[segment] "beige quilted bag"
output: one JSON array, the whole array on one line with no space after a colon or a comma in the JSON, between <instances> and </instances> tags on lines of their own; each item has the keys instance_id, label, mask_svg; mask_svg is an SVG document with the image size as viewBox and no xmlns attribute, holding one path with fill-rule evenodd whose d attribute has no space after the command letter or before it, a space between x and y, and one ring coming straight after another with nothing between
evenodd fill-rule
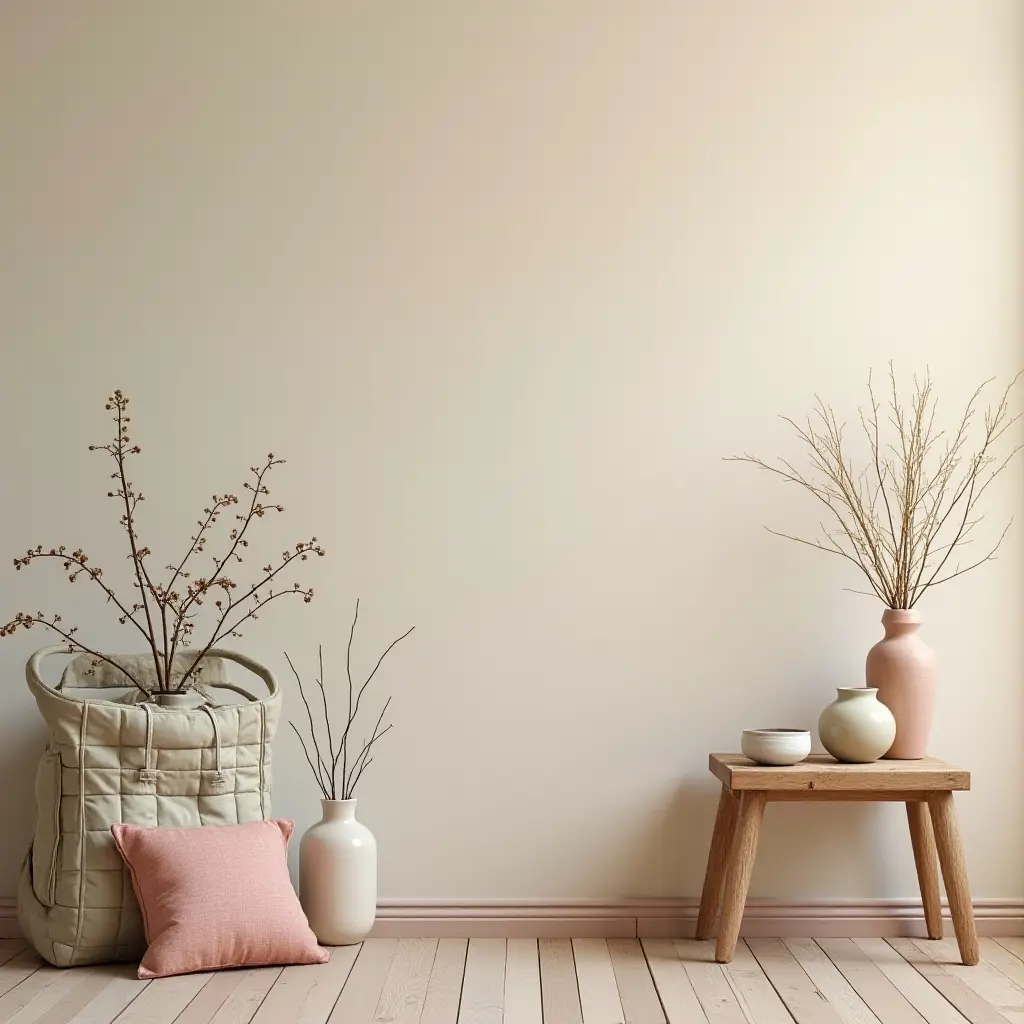
<instances>
[{"instance_id":1,"label":"beige quilted bag","mask_svg":"<svg viewBox=\"0 0 1024 1024\"><path fill-rule=\"evenodd\" d=\"M273 673L256 662L230 651L214 650L203 660L203 705L190 710L169 709L128 695L120 699L85 699L72 695L71 689L125 688L123 673L102 663L92 672L93 658L83 654L70 662L59 685L52 689L39 676L40 663L49 655L67 652L65 645L36 651L27 664L27 681L51 734L36 780L37 820L32 845L23 867L19 890L19 919L25 936L45 959L59 967L138 959L146 948L142 923L130 880L111 838L110 825L118 821L144 826L192 826L232 824L264 819L270 816L270 747L280 713L280 692ZM262 678L270 694L262 700L226 680L226 665L230 660ZM144 685L152 685L156 677L145 656L114 657ZM215 704L211 693L230 689L242 703Z\"/></svg>"}]
</instances>

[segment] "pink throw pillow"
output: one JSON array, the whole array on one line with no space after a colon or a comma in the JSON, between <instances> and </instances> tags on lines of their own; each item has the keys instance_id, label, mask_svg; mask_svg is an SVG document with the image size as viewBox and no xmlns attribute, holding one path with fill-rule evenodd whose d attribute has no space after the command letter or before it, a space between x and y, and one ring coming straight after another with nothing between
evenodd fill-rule
<instances>
[{"instance_id":1,"label":"pink throw pillow","mask_svg":"<svg viewBox=\"0 0 1024 1024\"><path fill-rule=\"evenodd\" d=\"M287 864L287 844L295 825L289 820L269 820L238 825L185 828L151 828L120 824L110 826L114 840L131 874L134 890L142 911L148 947L137 976L144 979L226 968L325 963L330 954L319 947L291 884Z\"/></svg>"}]
</instances>

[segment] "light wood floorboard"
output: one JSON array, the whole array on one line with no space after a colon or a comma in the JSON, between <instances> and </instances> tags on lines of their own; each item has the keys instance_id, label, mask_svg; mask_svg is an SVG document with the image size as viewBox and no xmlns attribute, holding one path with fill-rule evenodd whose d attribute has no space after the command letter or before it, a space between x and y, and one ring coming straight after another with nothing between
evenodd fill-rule
<instances>
[{"instance_id":1,"label":"light wood floorboard","mask_svg":"<svg viewBox=\"0 0 1024 1024\"><path fill-rule=\"evenodd\" d=\"M774 938L747 939L748 946L776 990L780 995L797 1024L841 1024L843 1019L811 979L782 939Z\"/></svg>"},{"instance_id":2,"label":"light wood floorboard","mask_svg":"<svg viewBox=\"0 0 1024 1024\"><path fill-rule=\"evenodd\" d=\"M468 939L443 938L439 940L429 981L420 1024L456 1024L458 1016L468 948Z\"/></svg>"},{"instance_id":3,"label":"light wood floorboard","mask_svg":"<svg viewBox=\"0 0 1024 1024\"><path fill-rule=\"evenodd\" d=\"M984 960L976 965L969 967L962 964L955 940L915 940L914 944L947 973L962 981L1012 1024L1024 1024L1024 989L1014 983L989 962Z\"/></svg>"},{"instance_id":4,"label":"light wood floorboard","mask_svg":"<svg viewBox=\"0 0 1024 1024\"><path fill-rule=\"evenodd\" d=\"M671 939L643 939L642 946L662 1006L669 1024L707 1024L707 1019L674 943Z\"/></svg>"},{"instance_id":5,"label":"light wood floorboard","mask_svg":"<svg viewBox=\"0 0 1024 1024\"><path fill-rule=\"evenodd\" d=\"M786 939L785 943L798 962L814 983L821 994L833 1007L846 1024L880 1024L877 1017L818 944L812 939Z\"/></svg>"},{"instance_id":6,"label":"light wood floorboard","mask_svg":"<svg viewBox=\"0 0 1024 1024\"><path fill-rule=\"evenodd\" d=\"M418 1024L421 1016L438 943L438 939L401 939L392 961L373 1018L374 1024Z\"/></svg>"},{"instance_id":7,"label":"light wood floorboard","mask_svg":"<svg viewBox=\"0 0 1024 1024\"><path fill-rule=\"evenodd\" d=\"M930 1024L968 1024L967 1019L909 963L887 942L879 937L854 940L878 968L924 1018Z\"/></svg>"},{"instance_id":8,"label":"light wood floorboard","mask_svg":"<svg viewBox=\"0 0 1024 1024\"><path fill-rule=\"evenodd\" d=\"M716 964L714 941L655 939L375 939L334 950L326 965L244 969L146 981L137 980L134 964L55 969L13 941L0 941L0 1024L1024 1024L1024 938L981 939L981 964L965 968L953 939L748 939L739 943L731 964Z\"/></svg>"},{"instance_id":9,"label":"light wood floorboard","mask_svg":"<svg viewBox=\"0 0 1024 1024\"><path fill-rule=\"evenodd\" d=\"M849 938L823 938L818 944L850 985L883 1024L927 1024L923 1017L861 948Z\"/></svg>"},{"instance_id":10,"label":"light wood floorboard","mask_svg":"<svg viewBox=\"0 0 1024 1024\"><path fill-rule=\"evenodd\" d=\"M607 942L604 938L583 938L572 940L572 944L583 1019L583 1024L622 1024L624 1016Z\"/></svg>"},{"instance_id":11,"label":"light wood floorboard","mask_svg":"<svg viewBox=\"0 0 1024 1024\"><path fill-rule=\"evenodd\" d=\"M904 938L893 938L888 940L889 944L909 963L972 1024L1006 1024L1006 1019L960 979L950 974L917 946L913 940Z\"/></svg>"},{"instance_id":12,"label":"light wood floorboard","mask_svg":"<svg viewBox=\"0 0 1024 1024\"><path fill-rule=\"evenodd\" d=\"M561 1024L582 1024L582 1010L571 939L542 939L538 942L541 973L543 1017L545 1024L557 1021Z\"/></svg>"},{"instance_id":13,"label":"light wood floorboard","mask_svg":"<svg viewBox=\"0 0 1024 1024\"><path fill-rule=\"evenodd\" d=\"M539 955L537 939L512 938L507 941L504 999L504 1024L543 1024Z\"/></svg>"},{"instance_id":14,"label":"light wood floorboard","mask_svg":"<svg viewBox=\"0 0 1024 1024\"><path fill-rule=\"evenodd\" d=\"M638 939L608 939L608 945L624 1018L630 1024L665 1024L666 1018L640 943Z\"/></svg>"},{"instance_id":15,"label":"light wood floorboard","mask_svg":"<svg viewBox=\"0 0 1024 1024\"><path fill-rule=\"evenodd\" d=\"M725 967L726 976L748 1020L757 1024L792 1024L793 1019L785 1004L749 948L742 938L737 945L733 961Z\"/></svg>"},{"instance_id":16,"label":"light wood floorboard","mask_svg":"<svg viewBox=\"0 0 1024 1024\"><path fill-rule=\"evenodd\" d=\"M675 941L677 951L709 1024L747 1024L746 1014L730 982L724 966L715 962L715 940L684 939Z\"/></svg>"},{"instance_id":17,"label":"light wood floorboard","mask_svg":"<svg viewBox=\"0 0 1024 1024\"><path fill-rule=\"evenodd\" d=\"M469 943L458 1020L459 1024L502 1024L507 950L507 941L503 938L472 938Z\"/></svg>"}]
</instances>

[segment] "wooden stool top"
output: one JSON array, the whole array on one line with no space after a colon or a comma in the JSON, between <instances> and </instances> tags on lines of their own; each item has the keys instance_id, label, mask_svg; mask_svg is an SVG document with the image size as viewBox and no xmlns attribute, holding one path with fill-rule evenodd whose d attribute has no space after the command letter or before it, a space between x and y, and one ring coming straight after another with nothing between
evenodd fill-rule
<instances>
[{"instance_id":1,"label":"wooden stool top","mask_svg":"<svg viewBox=\"0 0 1024 1024\"><path fill-rule=\"evenodd\" d=\"M804 761L792 766L767 766L753 762L742 754L710 754L709 769L731 791L756 790L780 793L835 793L852 792L877 794L876 798L885 799L887 794L911 792L970 790L970 772L933 758L917 760L882 760L866 764L848 764L839 762L826 754L812 754Z\"/></svg>"}]
</instances>

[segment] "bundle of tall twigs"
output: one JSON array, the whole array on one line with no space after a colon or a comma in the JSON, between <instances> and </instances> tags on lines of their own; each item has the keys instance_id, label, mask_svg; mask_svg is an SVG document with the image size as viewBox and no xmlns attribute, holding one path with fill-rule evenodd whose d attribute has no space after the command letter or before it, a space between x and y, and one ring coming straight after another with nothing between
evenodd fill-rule
<instances>
[{"instance_id":1,"label":"bundle of tall twigs","mask_svg":"<svg viewBox=\"0 0 1024 1024\"><path fill-rule=\"evenodd\" d=\"M315 591L298 583L281 585L280 575L294 563L326 554L315 536L301 541L264 565L248 582L235 577L251 542L251 528L268 514L284 512L284 506L269 500L268 475L285 461L269 453L262 465L249 467L252 480L242 484L249 497L244 503L234 493L214 494L202 514L183 558L165 567L169 575L162 581L151 567L153 551L139 538L137 510L145 498L129 477L128 461L143 451L129 436L128 396L116 389L104 406L111 414L116 433L109 443L89 445L89 450L103 452L114 462L107 496L119 507L119 522L127 536L131 594L126 596L107 581L103 571L82 548L35 546L13 561L18 571L42 560L60 564L70 584L85 579L97 585L123 625L129 624L143 637L153 662L157 692L177 692L196 684L205 656L225 640L241 638L240 627L259 618L269 604L282 598L299 598L308 605ZM61 637L70 653L85 653L120 670L131 684L148 695L149 691L126 666L82 641L78 627L64 623L61 614L24 611L0 627L0 638L39 625ZM211 556L207 569L194 567L196 560L203 556L221 515L230 512L234 525L226 533L221 554ZM178 651L191 646L198 654L176 675Z\"/></svg>"},{"instance_id":2,"label":"bundle of tall twigs","mask_svg":"<svg viewBox=\"0 0 1024 1024\"><path fill-rule=\"evenodd\" d=\"M881 403L868 376L869 410L859 409L859 452L832 408L816 396L816 407L803 425L784 416L808 451L811 470L803 471L784 458L771 462L747 453L729 461L749 462L805 489L829 511L817 537L807 538L769 529L773 534L841 556L858 567L870 584L871 592L893 609L912 609L929 589L949 581L995 558L1010 522L983 556L961 561L963 550L973 543L975 529L984 517L978 506L988 488L1021 449L1019 442L1007 451L1004 436L1021 416L1010 412L1009 396L1020 375L1015 376L998 400L979 416L981 399L991 380L977 387L952 434L936 427L937 403L930 374L915 379L910 403L901 401L895 374L890 364L888 401Z\"/></svg>"}]
</instances>

